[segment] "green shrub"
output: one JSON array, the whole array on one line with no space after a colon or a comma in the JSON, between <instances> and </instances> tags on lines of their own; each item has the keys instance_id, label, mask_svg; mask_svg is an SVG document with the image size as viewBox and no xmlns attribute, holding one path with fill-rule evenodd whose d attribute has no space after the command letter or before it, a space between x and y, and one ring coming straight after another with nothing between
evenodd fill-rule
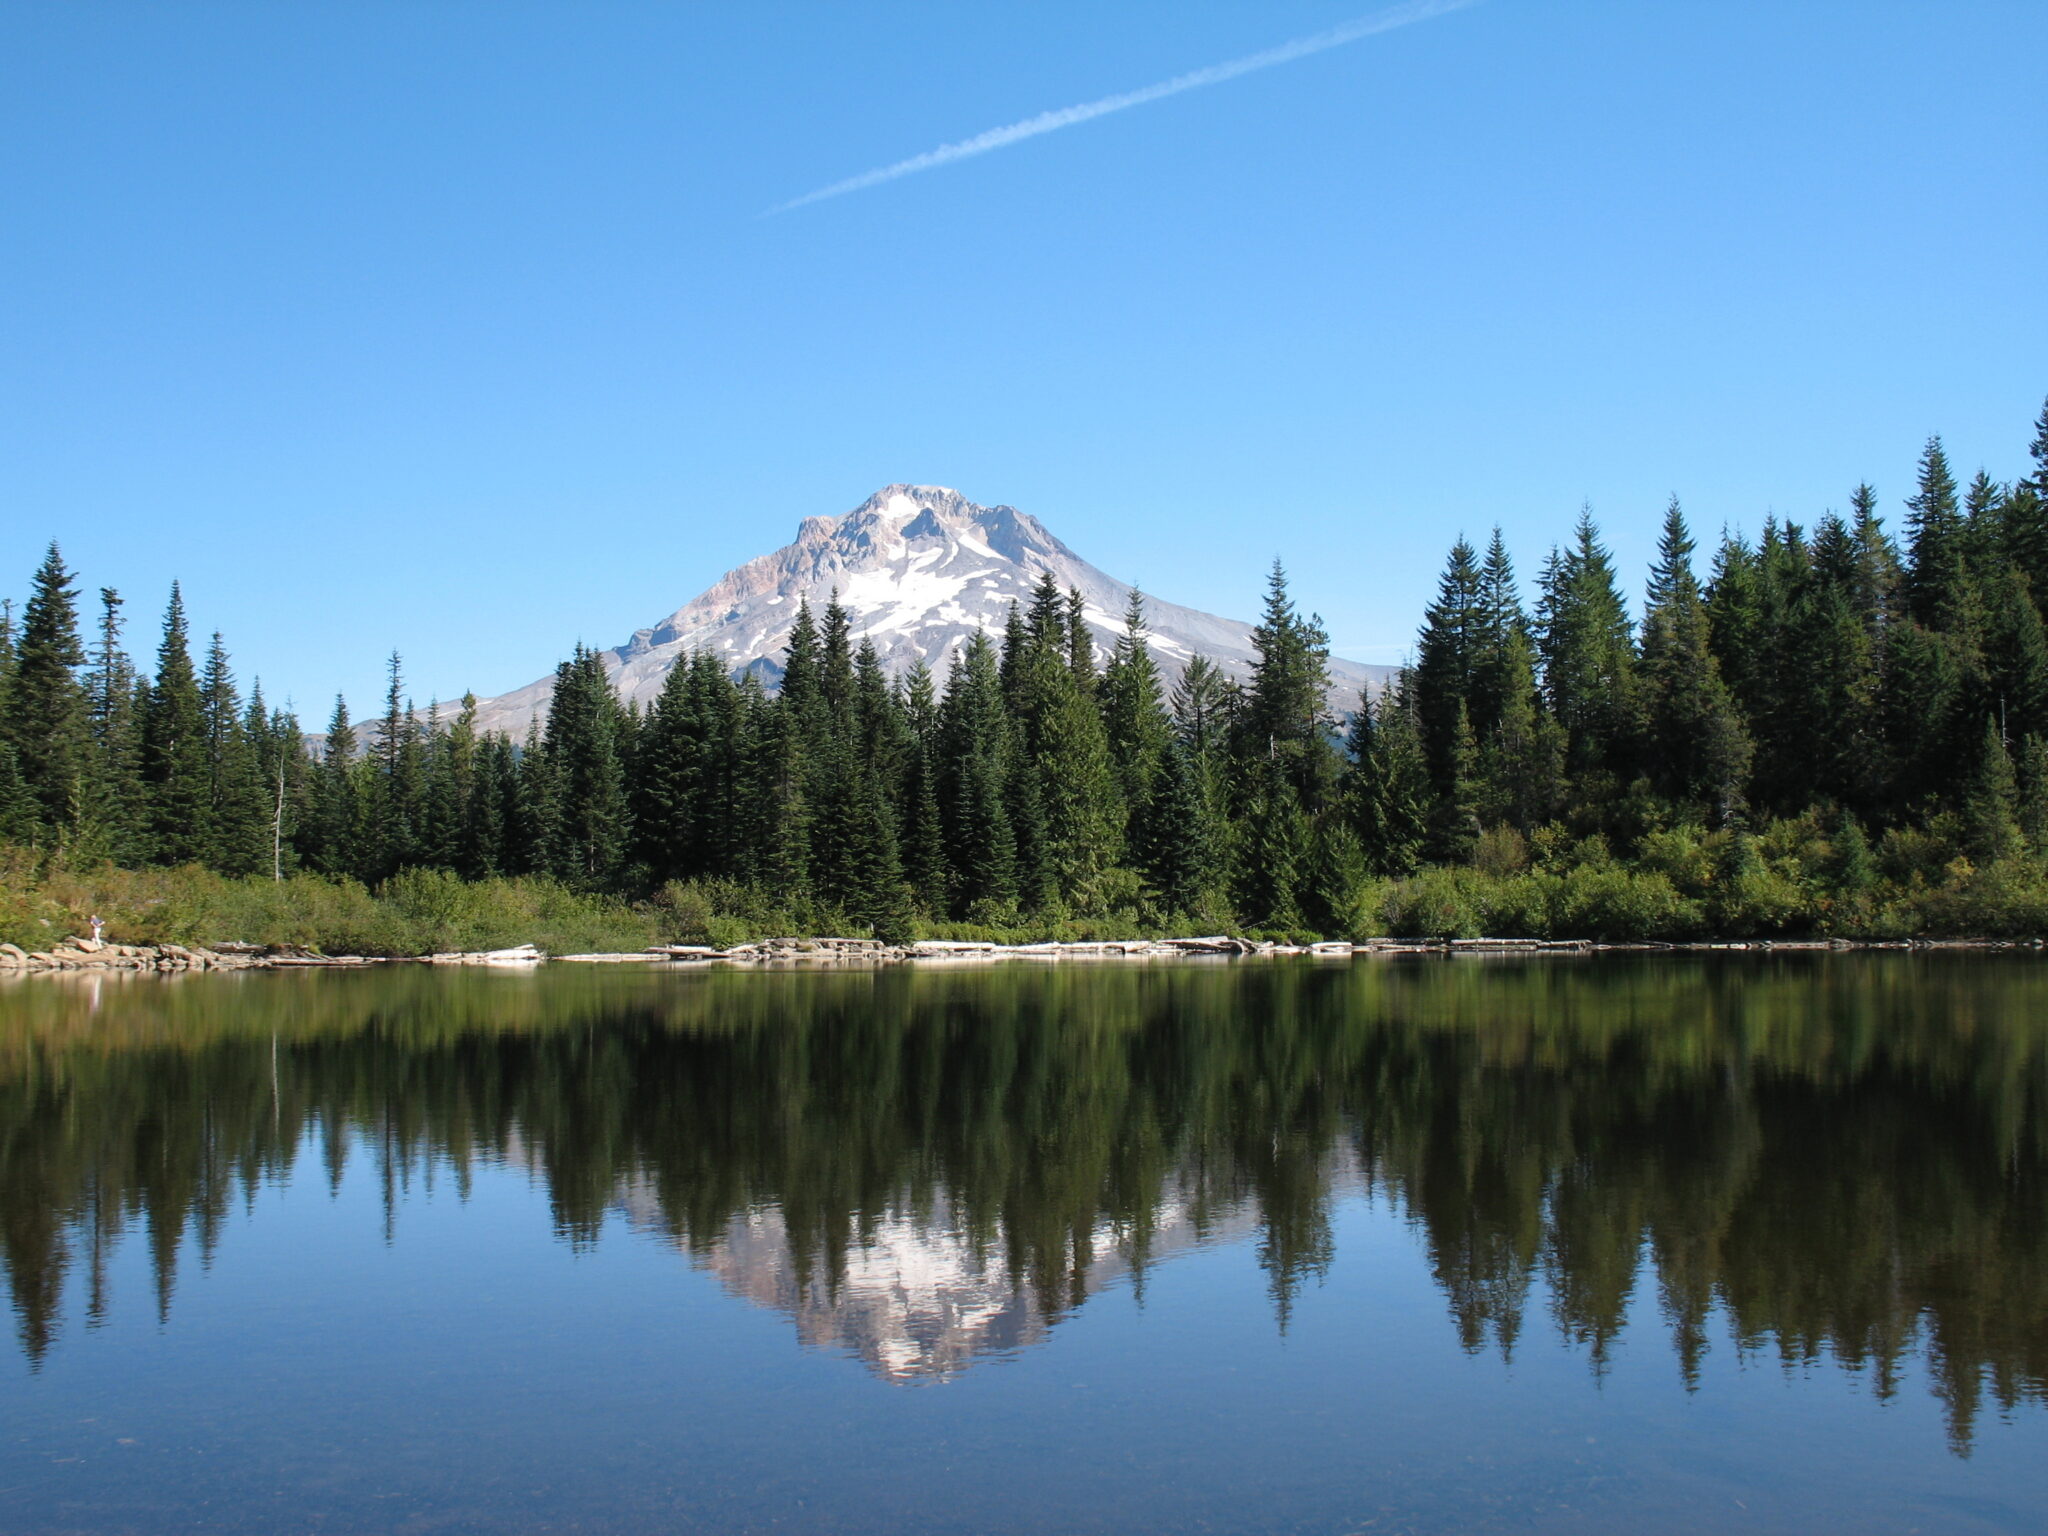
<instances>
[{"instance_id":1,"label":"green shrub","mask_svg":"<svg viewBox=\"0 0 2048 1536\"><path fill-rule=\"evenodd\" d=\"M1675 940L1693 937L1703 930L1699 905L1681 896L1665 874L1610 867L1582 866L1564 875L1552 898L1551 936L1612 941Z\"/></svg>"},{"instance_id":2,"label":"green shrub","mask_svg":"<svg viewBox=\"0 0 2048 1536\"><path fill-rule=\"evenodd\" d=\"M1483 929L1483 908L1476 889L1484 878L1469 870L1445 867L1429 867L1394 885L1385 898L1384 912L1388 933L1400 937L1439 939L1480 937Z\"/></svg>"}]
</instances>

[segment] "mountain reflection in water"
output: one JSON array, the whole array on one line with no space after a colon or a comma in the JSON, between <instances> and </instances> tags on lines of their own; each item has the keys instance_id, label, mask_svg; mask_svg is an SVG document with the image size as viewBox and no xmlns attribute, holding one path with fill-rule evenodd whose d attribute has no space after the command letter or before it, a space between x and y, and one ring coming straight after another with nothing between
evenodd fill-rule
<instances>
[{"instance_id":1,"label":"mountain reflection in water","mask_svg":"<svg viewBox=\"0 0 2048 1536\"><path fill-rule=\"evenodd\" d=\"M805 1346L844 1349L861 1359L877 1376L898 1383L945 1381L981 1359L1006 1355L1043 1340L1060 1312L1135 1272L1139 1255L1131 1234L1104 1221L1085 1236L1086 1251L1069 1256L1075 1289L1065 1298L1048 1298L969 1236L942 1196L938 1210L894 1210L867 1226L837 1272L800 1265L782 1213L769 1206L736 1217L712 1248L696 1258L733 1295L789 1316ZM1202 1243L1244 1236L1255 1224L1242 1212L1204 1225L1169 1197L1153 1215L1142 1260L1154 1263ZM636 1187L627 1192L623 1205L636 1225L659 1228L660 1217Z\"/></svg>"},{"instance_id":2,"label":"mountain reflection in water","mask_svg":"<svg viewBox=\"0 0 2048 1536\"><path fill-rule=\"evenodd\" d=\"M1253 1238L1279 1327L1333 1260L1332 1202L1363 1191L1407 1216L1465 1349L1512 1352L1541 1318L1601 1371L1638 1291L1654 1292L1679 1372L1694 1380L1720 1317L1743 1351L1863 1373L1887 1397L1921 1360L1961 1452L1986 1401L2009 1413L2048 1400L2047 968L2022 956L1548 960L731 975L558 968L525 977L384 970L376 973L0 983L0 1239L22 1350L32 1365L50 1355L78 1308L86 1325L108 1316L107 1254L132 1229L149 1245L159 1310L169 1316L181 1254L213 1252L230 1210L316 1153L338 1181L352 1145L373 1155L395 1223L407 1183L507 1163L536 1171L564 1241L595 1244L609 1217L677 1245L733 1293L791 1316L804 1342L849 1349L888 1380L945 1380L984 1356L1023 1349L1102 1287L1205 1240Z\"/></svg>"}]
</instances>

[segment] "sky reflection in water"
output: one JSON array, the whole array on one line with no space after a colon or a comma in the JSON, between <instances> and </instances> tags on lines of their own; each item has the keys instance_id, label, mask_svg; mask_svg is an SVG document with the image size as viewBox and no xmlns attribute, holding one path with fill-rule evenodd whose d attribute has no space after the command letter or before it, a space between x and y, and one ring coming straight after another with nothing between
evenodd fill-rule
<instances>
[{"instance_id":1,"label":"sky reflection in water","mask_svg":"<svg viewBox=\"0 0 2048 1536\"><path fill-rule=\"evenodd\" d=\"M0 1530L468 1530L2032 1530L2048 1500L2047 972L2029 958L1843 956L1728 960L1124 967L794 975L553 970L516 977L425 972L20 984L0 990L0 1232L18 1333L0 1420Z\"/></svg>"}]
</instances>

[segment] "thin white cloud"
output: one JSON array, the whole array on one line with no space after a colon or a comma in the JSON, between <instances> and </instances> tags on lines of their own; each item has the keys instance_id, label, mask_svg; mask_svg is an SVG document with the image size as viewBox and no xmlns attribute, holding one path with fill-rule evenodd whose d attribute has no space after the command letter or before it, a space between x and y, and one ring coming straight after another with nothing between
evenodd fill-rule
<instances>
[{"instance_id":1,"label":"thin white cloud","mask_svg":"<svg viewBox=\"0 0 2048 1536\"><path fill-rule=\"evenodd\" d=\"M869 171L809 193L767 211L774 215L993 151L1032 138L1198 88L1214 85L1464 8L1477 0L1411 0L1320 33L1226 62L1198 69L1139 89L1048 112Z\"/></svg>"}]
</instances>

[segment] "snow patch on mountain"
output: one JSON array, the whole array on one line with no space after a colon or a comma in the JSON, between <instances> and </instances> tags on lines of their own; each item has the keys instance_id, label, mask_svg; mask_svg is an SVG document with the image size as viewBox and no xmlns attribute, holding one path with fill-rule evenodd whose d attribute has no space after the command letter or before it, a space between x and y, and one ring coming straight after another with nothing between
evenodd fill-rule
<instances>
[{"instance_id":1,"label":"snow patch on mountain","mask_svg":"<svg viewBox=\"0 0 2048 1536\"><path fill-rule=\"evenodd\" d=\"M835 593L850 615L854 637L872 640L887 670L899 675L920 658L941 678L977 628L999 635L1012 602L1025 606L1043 571L1082 594L1086 624L1103 658L1120 632L1131 588L1081 559L1034 517L1008 506L982 507L946 487L900 484L885 487L844 516L804 518L793 543L739 567L668 617L601 655L620 697L649 704L676 662L699 650L718 656L736 674L751 670L772 684L778 678L800 602L807 599L818 618ZM1169 682L1195 653L1206 655L1228 675L1248 679L1254 654L1250 625L1162 601L1148 593L1145 602L1151 648ZM552 677L479 703L479 728L521 736L547 709ZM1341 712L1354 708L1362 690L1381 684L1391 669L1333 659L1331 702Z\"/></svg>"}]
</instances>

